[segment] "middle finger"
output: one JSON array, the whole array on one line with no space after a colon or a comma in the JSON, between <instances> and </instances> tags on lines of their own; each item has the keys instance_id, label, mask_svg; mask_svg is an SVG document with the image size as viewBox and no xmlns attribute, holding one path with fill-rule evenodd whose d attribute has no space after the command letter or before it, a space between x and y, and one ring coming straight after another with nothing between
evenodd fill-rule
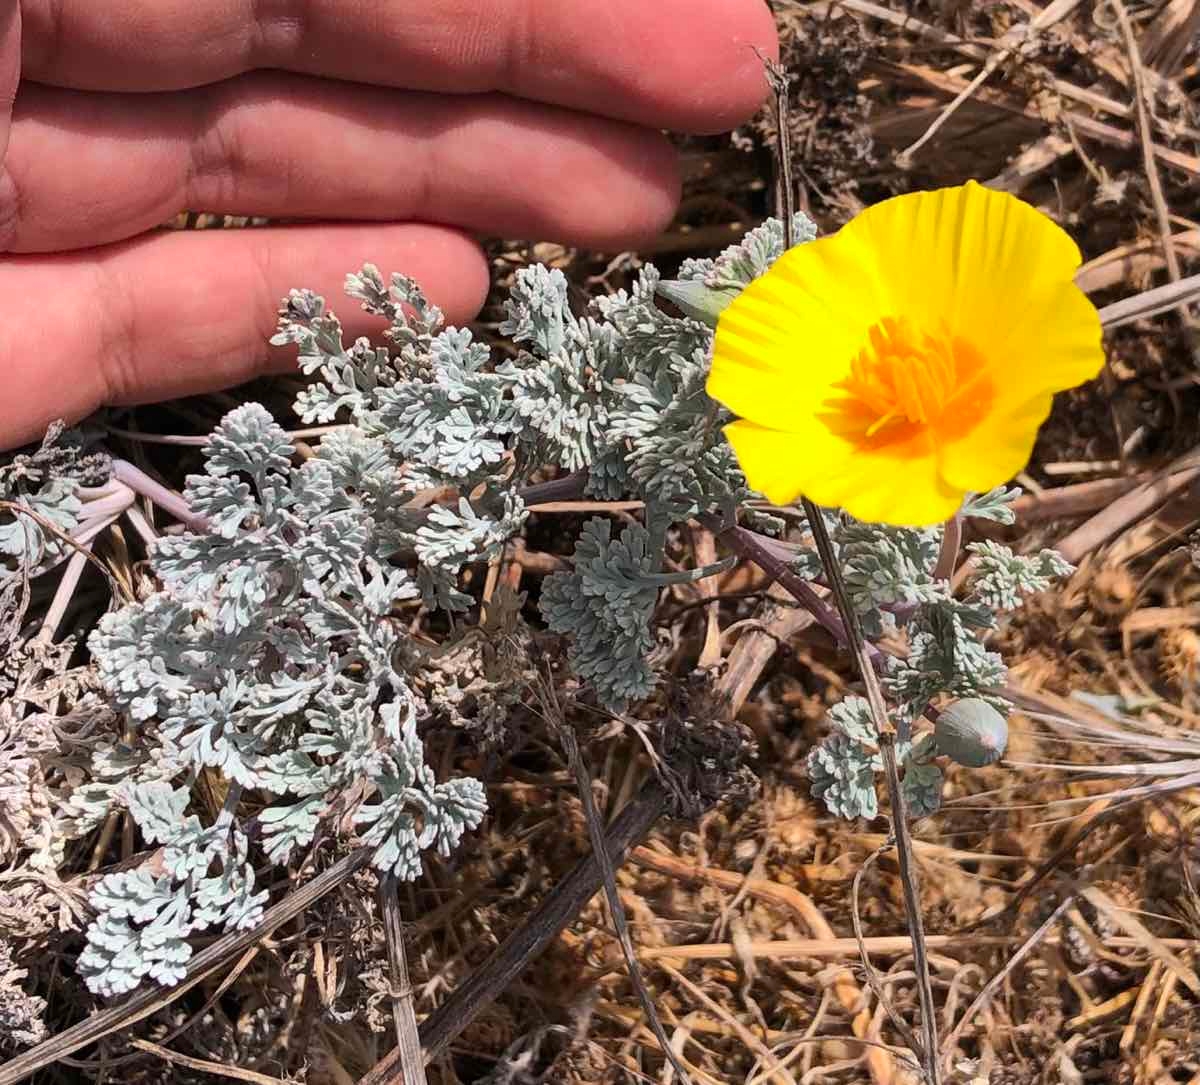
<instances>
[{"instance_id":1,"label":"middle finger","mask_svg":"<svg viewBox=\"0 0 1200 1085\"><path fill-rule=\"evenodd\" d=\"M86 93L23 83L17 97L6 164L16 195L11 208L0 207L0 251L44 253L130 238L186 209L273 217L437 222L504 236L549 238L601 248L623 246L654 234L671 219L678 192L677 160L665 137L637 126L497 95L453 97L382 89L277 73L256 73L195 90L156 94Z\"/></svg>"}]
</instances>

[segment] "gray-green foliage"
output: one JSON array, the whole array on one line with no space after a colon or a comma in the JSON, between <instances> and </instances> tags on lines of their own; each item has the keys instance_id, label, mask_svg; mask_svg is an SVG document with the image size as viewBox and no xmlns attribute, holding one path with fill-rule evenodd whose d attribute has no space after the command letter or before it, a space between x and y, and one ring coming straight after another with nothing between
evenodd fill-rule
<instances>
[{"instance_id":1,"label":"gray-green foliage","mask_svg":"<svg viewBox=\"0 0 1200 1085\"><path fill-rule=\"evenodd\" d=\"M649 533L639 524L626 526L615 541L611 535L611 520L595 518L586 522L576 547L573 572L552 575L543 588L541 610L552 630L572 636L570 663L575 673L591 684L603 702L619 712L631 701L646 696L654 686L654 675L645 658L654 642L650 622L658 592L655 586L647 584L646 577L658 563L649 550Z\"/></svg>"},{"instance_id":2,"label":"gray-green foliage","mask_svg":"<svg viewBox=\"0 0 1200 1085\"><path fill-rule=\"evenodd\" d=\"M427 846L445 852L484 814L483 788L471 778L438 782L425 762L415 726L423 707L393 662L404 635L391 617L394 606L421 595L419 579L392 559L407 546L430 575L451 583L463 562L491 548L494 523L467 506L455 512L454 547L437 545L447 526L405 507L406 482L382 439L349 429L321 445L321 455L294 467L289 437L262 407L251 403L230 412L207 444L205 472L189 477L184 497L211 523L210 532L161 538L151 559L163 589L104 618L90 640L105 690L137 731L137 759L126 756L116 781L105 769L106 749L76 805L80 828L87 828L115 806L127 807L145 837L166 845L165 870L138 868L103 879L92 900L98 911L79 967L93 989L109 994L128 989L146 975L163 983L177 980L190 954L188 935L215 927L230 929L254 922L262 904L247 857L247 833L235 819L209 827L184 814L196 775L206 768L268 800L256 818L267 857L282 864L310 843L331 804L354 788L366 788L357 812L380 866L411 879Z\"/></svg>"},{"instance_id":3,"label":"gray-green foliage","mask_svg":"<svg viewBox=\"0 0 1200 1085\"><path fill-rule=\"evenodd\" d=\"M123 804L149 843L163 845L160 871L148 864L104 876L90 897L98 913L88 929L88 943L76 967L94 991L108 996L133 990L145 976L169 986L182 980L192 951L188 935L215 927L230 932L252 926L261 916L268 893L255 890L254 870L248 860L248 843L243 829L224 818L205 828L195 815L187 815L189 792L158 780L121 786Z\"/></svg>"},{"instance_id":4,"label":"gray-green foliage","mask_svg":"<svg viewBox=\"0 0 1200 1085\"><path fill-rule=\"evenodd\" d=\"M1070 573L1073 568L1056 551L1044 549L1034 556L1016 555L1007 547L987 540L971 544L968 548L974 556L975 574L972 582L973 594L985 605L997 610L1010 609L1019 606L1023 595L1044 591L1056 580Z\"/></svg>"},{"instance_id":5,"label":"gray-green foliage","mask_svg":"<svg viewBox=\"0 0 1200 1085\"><path fill-rule=\"evenodd\" d=\"M289 437L262 407L249 403L226 416L205 447L205 471L188 478L184 497L209 529L161 538L151 557L160 590L104 618L89 642L106 690L137 735L135 747L100 746L89 778L69 799L68 825L85 833L115 808L127 808L144 835L166 847L167 867L140 867L104 878L92 899L98 911L79 967L95 991L117 994L146 977L172 983L184 973L192 933L252 923L263 901L247 858L249 833L233 814L208 827L186 812L197 774L208 770L261 797L254 834L271 862L287 863L309 845L338 797L366 785L352 818L382 869L412 878L426 847L447 854L483 813L483 791L473 779L438 782L425 762L415 722L446 707L436 684L417 679L426 701L396 664L403 658L428 677L391 614L409 600L453 612L472 604L460 581L465 565L490 561L526 521L522 489L536 470L588 471L591 493L645 500L654 533L632 524L613 539L609 520L592 520L580 536L572 571L546 577L540 603L552 629L570 638L570 662L606 705L620 709L651 691L652 620L666 529L699 511L733 507L750 495L720 430L723 414L704 393L711 328L666 314L655 302L658 271L645 267L632 288L574 313L562 273L535 266L517 273L503 328L520 350L501 365L469 331L448 327L414 282L368 266L347 278L347 293L388 324L384 344L345 342L338 318L310 291L294 290L284 302L274 343L296 345L301 369L313 379L295 403L304 422L340 424L299 467ZM767 266L783 235L768 226L701 272L743 285ZM414 497L442 486L458 490L459 501L425 508ZM167 799L178 831L169 836L154 811Z\"/></svg>"},{"instance_id":6,"label":"gray-green foliage","mask_svg":"<svg viewBox=\"0 0 1200 1085\"><path fill-rule=\"evenodd\" d=\"M785 250L784 222L773 217L748 233L738 244L729 247L714 259L687 259L680 267L679 278L684 281L699 281L712 290L740 290L767 271ZM817 232L816 224L801 212L794 214L792 232L794 243L799 244L815 239Z\"/></svg>"},{"instance_id":7,"label":"gray-green foliage","mask_svg":"<svg viewBox=\"0 0 1200 1085\"><path fill-rule=\"evenodd\" d=\"M1002 658L981 639L996 624L997 612L1019 607L1025 595L1044 590L1072 569L1056 552L1044 551L1034 557L1017 556L1007 547L990 541L969 546L975 562L966 599L954 598L949 583L935 574L943 529L909 529L863 524L841 515L828 521L853 600L868 634L886 630L907 635L907 654L887 657L883 672L883 687L903 739L897 750L905 769L904 784L910 811L918 816L934 812L940 804L942 773L932 760L938 753L928 732L910 743L909 733L931 704L944 697L981 699L1006 715L1009 706L1000 692L1007 674ZM809 754L808 767L815 792L832 812L845 817L872 817L878 812L875 774L881 769L869 712L861 698L849 698L829 712L833 733ZM1011 523L1010 504L1020 491L999 489L967 499L962 515ZM820 574L819 561L811 551L801 551L793 565L799 573L811 578Z\"/></svg>"},{"instance_id":8,"label":"gray-green foliage","mask_svg":"<svg viewBox=\"0 0 1200 1085\"><path fill-rule=\"evenodd\" d=\"M10 507L0 508L0 586L19 573L37 576L66 556L67 546L60 536L75 533L84 507L79 491L82 486L97 485L106 480L108 463L105 457L84 452L81 435L56 423L48 431L40 447L34 451L13 456L8 463L0 464L0 501L10 503Z\"/></svg>"},{"instance_id":9,"label":"gray-green foliage","mask_svg":"<svg viewBox=\"0 0 1200 1085\"><path fill-rule=\"evenodd\" d=\"M35 1044L46 1038L47 1030L43 1017L47 1002L41 997L29 995L25 989L29 969L17 967L13 959L12 948L7 942L0 940L0 1055L11 1056L18 1048Z\"/></svg>"},{"instance_id":10,"label":"gray-green foliage","mask_svg":"<svg viewBox=\"0 0 1200 1085\"><path fill-rule=\"evenodd\" d=\"M126 811L154 857L102 878L90 898L96 912L78 968L94 991L112 996L148 979L173 984L185 974L194 936L252 926L267 903L265 868L303 864L318 839L354 828L382 871L412 879L428 849L447 856L484 815L484 788L473 778L438 779L426 760L424 733L460 727L478 741L500 741L508 712L534 673L517 601L491 600L501 619L434 647L409 635L403 611L420 607L461 615L475 604L465 573L492 563L526 523L540 477L586 473L586 494L642 503L642 523L593 518L580 530L569 569L544 577L539 606L552 633L566 637L572 670L611 710L622 711L654 691L654 619L667 543L677 525L714 510L777 531L783 522L746 503L753 497L720 430L728 415L704 393L715 312L783 252L783 226L772 220L714 260L686 262L672 292L646 264L630 288L575 309L562 273L537 266L516 273L502 327L517 349L501 361L466 329L449 328L413 281L366 266L346 279L347 294L387 324L382 343L344 340L341 324L317 294L297 289L283 302L275 344L293 344L311 381L294 404L305 423L333 424L305 460L267 409L251 403L231 411L208 440L201 472L188 477L184 497L204 530L162 535L151 551L149 586L135 602L105 615L89 639L97 676L120 721L90 742L91 761L40 824L68 839L91 833L116 811ZM832 509L824 513L867 632L903 631L910 651L884 668L885 689L905 731L937 697L996 697L1004 664L981 640L996 614L1066 569L1053 555L1025 559L991 543L977 548L973 591L961 601L934 572L942 533L864 525ZM835 730L808 758L814 793L842 817L875 816L879 756L865 703L853 698L830 711ZM78 528L80 487L97 483L80 469L44 470L56 452L43 449L41 461L19 460L0 470L0 493L70 530ZM0 573L43 568L62 557L50 533L0 513ZM909 805L917 814L936 810L942 782L927 735L900 742ZM972 497L964 514L1005 522L1013 492ZM201 775L222 780L227 801L215 817L198 798ZM793 566L811 580L823 575L814 551L800 548ZM658 305L659 295L686 300L683 318ZM12 764L33 780L35 764L23 749ZM795 236L808 241L816 230L798 215ZM45 856L62 855L61 840L37 844Z\"/></svg>"}]
</instances>

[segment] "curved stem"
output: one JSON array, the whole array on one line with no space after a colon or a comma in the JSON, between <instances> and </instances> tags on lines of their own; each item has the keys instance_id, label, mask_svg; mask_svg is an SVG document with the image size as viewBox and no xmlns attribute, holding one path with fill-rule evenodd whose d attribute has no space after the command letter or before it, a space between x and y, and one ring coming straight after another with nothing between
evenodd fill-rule
<instances>
[{"instance_id":1,"label":"curved stem","mask_svg":"<svg viewBox=\"0 0 1200 1085\"><path fill-rule=\"evenodd\" d=\"M640 578L641 582L655 586L667 586L692 583L730 570L738 564L739 558L734 554L709 565L694 569L665 573L645 573Z\"/></svg>"},{"instance_id":2,"label":"curved stem","mask_svg":"<svg viewBox=\"0 0 1200 1085\"><path fill-rule=\"evenodd\" d=\"M209 526L207 518L194 513L182 497L161 484L130 462L116 457L112 461L112 476L137 493L147 498L196 532L206 532Z\"/></svg>"},{"instance_id":3,"label":"curved stem","mask_svg":"<svg viewBox=\"0 0 1200 1085\"><path fill-rule=\"evenodd\" d=\"M961 510L946 522L941 545L932 576L939 580L951 580L956 569L963 536L963 520Z\"/></svg>"}]
</instances>

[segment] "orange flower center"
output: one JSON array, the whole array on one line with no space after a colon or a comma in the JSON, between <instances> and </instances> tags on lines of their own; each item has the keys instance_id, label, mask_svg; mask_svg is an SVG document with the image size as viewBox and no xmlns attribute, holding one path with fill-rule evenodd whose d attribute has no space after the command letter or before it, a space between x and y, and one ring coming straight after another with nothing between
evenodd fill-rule
<instances>
[{"instance_id":1,"label":"orange flower center","mask_svg":"<svg viewBox=\"0 0 1200 1085\"><path fill-rule=\"evenodd\" d=\"M917 330L906 317L886 317L868 330L869 342L852 362L850 375L838 385L855 401L862 415L872 419L864 435L871 438L894 423L928 424L940 421L950 403L977 383L984 367L984 359L971 345L945 331L937 335Z\"/></svg>"}]
</instances>

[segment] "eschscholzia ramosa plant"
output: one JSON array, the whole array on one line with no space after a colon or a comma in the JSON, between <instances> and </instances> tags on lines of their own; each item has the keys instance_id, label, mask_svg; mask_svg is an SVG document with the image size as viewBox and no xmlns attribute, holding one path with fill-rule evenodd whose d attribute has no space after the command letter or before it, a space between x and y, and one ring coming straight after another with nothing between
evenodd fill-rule
<instances>
[{"instance_id":1,"label":"eschscholzia ramosa plant","mask_svg":"<svg viewBox=\"0 0 1200 1085\"><path fill-rule=\"evenodd\" d=\"M725 430L750 485L780 506L805 496L820 505L839 506L861 520L923 527L951 518L969 492L984 492L1010 479L1025 466L1055 393L1095 377L1104 362L1098 313L1072 279L1082 260L1075 242L1050 219L1015 197L969 182L963 186L899 196L867 209L833 235L793 247L724 310L718 322L708 392L739 417Z\"/></svg>"}]
</instances>

